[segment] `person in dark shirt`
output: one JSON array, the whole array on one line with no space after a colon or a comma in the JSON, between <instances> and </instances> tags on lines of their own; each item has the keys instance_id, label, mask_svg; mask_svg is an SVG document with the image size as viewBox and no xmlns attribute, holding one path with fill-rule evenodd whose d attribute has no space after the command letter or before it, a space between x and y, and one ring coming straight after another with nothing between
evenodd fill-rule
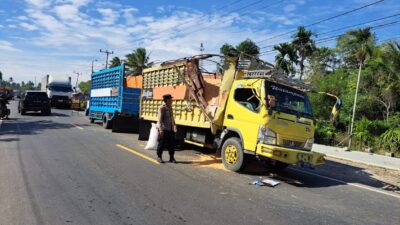
<instances>
[{"instance_id":1,"label":"person in dark shirt","mask_svg":"<svg viewBox=\"0 0 400 225\"><path fill-rule=\"evenodd\" d=\"M159 108L158 113L158 117L157 126L159 134L159 137L157 149L157 161L161 163L165 163L162 158L163 149L165 146L168 150L170 158L168 162L176 163L174 156L175 151L174 147L176 127L175 122L173 115L172 104L172 97L169 93L163 96L164 104Z\"/></svg>"}]
</instances>

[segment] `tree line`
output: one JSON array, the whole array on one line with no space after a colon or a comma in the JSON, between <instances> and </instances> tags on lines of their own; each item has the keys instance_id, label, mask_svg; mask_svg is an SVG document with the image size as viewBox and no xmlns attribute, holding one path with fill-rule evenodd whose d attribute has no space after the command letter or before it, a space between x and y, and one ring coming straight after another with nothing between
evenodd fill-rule
<instances>
[{"instance_id":1,"label":"tree line","mask_svg":"<svg viewBox=\"0 0 400 225\"><path fill-rule=\"evenodd\" d=\"M349 30L337 38L335 47L316 46L315 34L311 31L299 26L296 34L292 37L292 41L278 44L272 48L277 52L275 59L275 68L282 71L288 75L312 84L320 92L330 93L341 97L343 104L340 115L332 124L328 123L330 115L330 109L336 100L324 95L311 93L310 97L314 115L319 121L316 132L317 142L336 145L338 144L347 145L350 139L350 133L353 141L350 148L381 153L387 152L399 154L400 150L400 45L398 41L390 40L382 43L378 42L370 27ZM355 98L359 78L358 97L356 102ZM354 128L351 127L354 110Z\"/></svg>"},{"instance_id":2,"label":"tree line","mask_svg":"<svg viewBox=\"0 0 400 225\"><path fill-rule=\"evenodd\" d=\"M298 79L310 84L316 88L317 92L330 93L340 97L343 103L340 115L333 123L329 122L331 109L336 100L328 96L315 93L309 93L310 100L313 107L313 113L318 122L316 132L316 142L325 144L338 145L347 145L350 139L350 133L353 140L351 149L366 150L379 153L387 152L400 154L400 43L394 40L378 43L375 35L369 27L358 29L351 29L336 39L336 43L333 47L317 46L315 33L301 26L289 41L272 46L272 52L276 52L274 63L274 68L294 79ZM261 54L259 46L249 38L234 46L228 43L223 44L220 49L220 53L225 56L235 56L242 55L259 58ZM152 65L149 60L149 56L145 48L139 48L126 55L126 63L135 74L141 74L143 69ZM350 132L353 113L354 100L359 73L360 79L354 117L354 125L353 132ZM121 60L115 56L111 61L110 67L121 65Z\"/></svg>"}]
</instances>

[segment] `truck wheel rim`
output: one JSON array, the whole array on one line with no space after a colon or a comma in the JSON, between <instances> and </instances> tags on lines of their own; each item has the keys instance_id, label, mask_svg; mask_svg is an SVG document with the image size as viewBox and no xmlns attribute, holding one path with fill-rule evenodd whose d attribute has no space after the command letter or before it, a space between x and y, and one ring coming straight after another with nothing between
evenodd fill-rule
<instances>
[{"instance_id":1,"label":"truck wheel rim","mask_svg":"<svg viewBox=\"0 0 400 225\"><path fill-rule=\"evenodd\" d=\"M228 145L225 150L225 161L229 164L234 165L232 164L236 164L238 156L238 149L233 145Z\"/></svg>"}]
</instances>

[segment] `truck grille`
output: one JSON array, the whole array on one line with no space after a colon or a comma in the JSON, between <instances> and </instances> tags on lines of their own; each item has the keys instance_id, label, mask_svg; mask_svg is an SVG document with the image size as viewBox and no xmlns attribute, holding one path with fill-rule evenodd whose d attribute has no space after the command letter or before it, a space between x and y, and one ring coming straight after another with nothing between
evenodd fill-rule
<instances>
[{"instance_id":1,"label":"truck grille","mask_svg":"<svg viewBox=\"0 0 400 225\"><path fill-rule=\"evenodd\" d=\"M291 148L303 148L304 146L304 142L302 142L290 140L283 139L282 144L283 146Z\"/></svg>"}]
</instances>

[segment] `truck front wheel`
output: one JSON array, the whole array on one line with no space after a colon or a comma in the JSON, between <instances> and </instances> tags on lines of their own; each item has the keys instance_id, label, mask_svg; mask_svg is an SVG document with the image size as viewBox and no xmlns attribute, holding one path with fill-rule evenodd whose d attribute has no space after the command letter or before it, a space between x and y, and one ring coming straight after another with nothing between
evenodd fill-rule
<instances>
[{"instance_id":1,"label":"truck front wheel","mask_svg":"<svg viewBox=\"0 0 400 225\"><path fill-rule=\"evenodd\" d=\"M222 147L221 157L225 167L226 168L232 171L237 172L242 170L245 166L246 161L242 145L240 139L236 137L231 137L225 141Z\"/></svg>"},{"instance_id":2,"label":"truck front wheel","mask_svg":"<svg viewBox=\"0 0 400 225\"><path fill-rule=\"evenodd\" d=\"M102 123L104 128L107 129L111 129L112 127L112 123L113 121L109 119L112 116L108 113L107 113L103 115L103 123Z\"/></svg>"}]
</instances>

